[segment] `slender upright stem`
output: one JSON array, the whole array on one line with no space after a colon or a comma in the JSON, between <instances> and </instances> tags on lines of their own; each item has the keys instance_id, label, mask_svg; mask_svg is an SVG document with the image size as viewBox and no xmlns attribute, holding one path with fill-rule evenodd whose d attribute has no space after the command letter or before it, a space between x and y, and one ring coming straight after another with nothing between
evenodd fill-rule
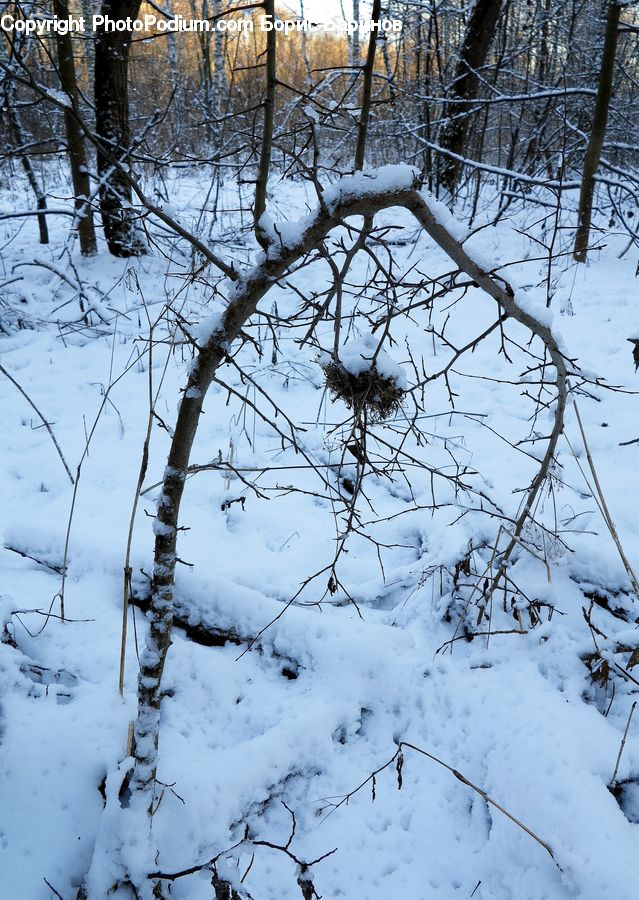
<instances>
[{"instance_id":1,"label":"slender upright stem","mask_svg":"<svg viewBox=\"0 0 639 900\"><path fill-rule=\"evenodd\" d=\"M363 169L370 117L372 93L372 84L374 72L376 49L378 34L377 30L371 29L366 60L363 70L364 78L363 85L360 117L358 126L357 141L355 153L355 170ZM371 23L379 22L381 15L381 0L373 0Z\"/></svg>"},{"instance_id":2,"label":"slender upright stem","mask_svg":"<svg viewBox=\"0 0 639 900\"><path fill-rule=\"evenodd\" d=\"M266 32L266 93L264 103L263 130L260 156L255 195L254 214L255 231L257 239L264 248L268 246L269 240L266 232L260 220L266 209L267 184L270 170L273 139L276 84L276 33L274 28ZM275 0L265 0L264 5L265 14L273 25L275 20Z\"/></svg>"}]
</instances>

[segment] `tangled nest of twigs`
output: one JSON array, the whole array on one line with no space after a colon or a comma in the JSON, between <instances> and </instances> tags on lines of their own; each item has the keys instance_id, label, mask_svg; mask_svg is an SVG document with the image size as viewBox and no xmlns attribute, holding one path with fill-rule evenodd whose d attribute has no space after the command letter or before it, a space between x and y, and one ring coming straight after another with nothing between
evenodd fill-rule
<instances>
[{"instance_id":1,"label":"tangled nest of twigs","mask_svg":"<svg viewBox=\"0 0 639 900\"><path fill-rule=\"evenodd\" d=\"M346 369L340 362L333 360L322 365L327 387L333 400L341 399L358 417L364 415L369 422L379 422L397 413L402 406L405 391L399 387L394 379L382 376L374 366L355 375Z\"/></svg>"}]
</instances>

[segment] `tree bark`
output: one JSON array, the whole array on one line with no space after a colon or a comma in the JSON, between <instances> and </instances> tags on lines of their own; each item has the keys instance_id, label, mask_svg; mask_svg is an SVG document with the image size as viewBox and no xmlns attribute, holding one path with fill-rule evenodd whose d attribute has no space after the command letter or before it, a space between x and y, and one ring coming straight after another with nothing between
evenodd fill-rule
<instances>
[{"instance_id":1,"label":"tree bark","mask_svg":"<svg viewBox=\"0 0 639 900\"><path fill-rule=\"evenodd\" d=\"M266 33L266 93L264 103L263 130L259 164L256 185L254 209L254 222L256 238L263 248L267 250L269 243L268 233L264 228L261 219L266 210L267 186L270 169L273 140L275 107L275 98L277 83L276 60L276 49L277 43L276 32L274 28ZM264 13L274 25L275 19L275 0L264 0Z\"/></svg>"},{"instance_id":2,"label":"tree bark","mask_svg":"<svg viewBox=\"0 0 639 900\"><path fill-rule=\"evenodd\" d=\"M598 168L607 125L612 89L621 5L615 0L609 0L604 45L592 126L584 161L579 203L578 224L573 251L573 258L578 262L586 262L591 223L595 181L595 176Z\"/></svg>"},{"instance_id":3,"label":"tree bark","mask_svg":"<svg viewBox=\"0 0 639 900\"><path fill-rule=\"evenodd\" d=\"M501 8L501 0L476 0L470 15L456 68L455 75L443 113L444 123L438 143L442 149L461 156L465 153L467 135L473 103L477 96L479 84L478 72L485 64L496 30ZM453 193L457 184L462 165L461 160L444 155L439 168L439 177L441 185Z\"/></svg>"},{"instance_id":4,"label":"tree bark","mask_svg":"<svg viewBox=\"0 0 639 900\"><path fill-rule=\"evenodd\" d=\"M354 166L357 171L363 169L370 116L372 93L372 85L375 63L376 50L378 33L371 29L366 60L363 70L364 78L362 93L360 117L358 127ZM371 15L371 22L378 22L381 17L381 0L373 0Z\"/></svg>"},{"instance_id":5,"label":"tree bark","mask_svg":"<svg viewBox=\"0 0 639 900\"><path fill-rule=\"evenodd\" d=\"M100 207L105 234L110 254L119 257L138 256L147 251L131 205L132 196L130 184L120 167L129 165L128 158L130 147L129 99L128 70L131 40L131 31L107 32L102 25L96 35L94 73L95 93L96 129L99 140L107 151L97 153L97 166L100 179ZM142 0L103 0L101 13L113 19L137 18Z\"/></svg>"},{"instance_id":6,"label":"tree bark","mask_svg":"<svg viewBox=\"0 0 639 900\"><path fill-rule=\"evenodd\" d=\"M360 55L361 57L360 45L359 30L355 28L350 40L350 48L351 54L350 65L355 68L359 67L361 62ZM360 0L352 0L352 15L353 21L359 23L360 17Z\"/></svg>"},{"instance_id":7,"label":"tree bark","mask_svg":"<svg viewBox=\"0 0 639 900\"><path fill-rule=\"evenodd\" d=\"M60 79L62 86L72 105L73 109L65 109L64 118L70 167L75 200L78 234L82 256L91 256L98 252L92 211L89 200L91 191L84 136L74 111L78 106L78 93L71 35L56 32L56 39ZM69 15L68 0L54 0L54 13L61 19L66 19Z\"/></svg>"},{"instance_id":8,"label":"tree bark","mask_svg":"<svg viewBox=\"0 0 639 900\"><path fill-rule=\"evenodd\" d=\"M24 148L25 141L19 119L14 107L13 92L13 83L8 76L5 81L3 94L4 104L4 111L0 111L0 118L3 113L6 117L9 132L15 141L17 153L30 186L36 198L37 209L41 212L37 215L40 244L49 244L48 227L46 217L47 206L45 193L37 178L30 159Z\"/></svg>"}]
</instances>

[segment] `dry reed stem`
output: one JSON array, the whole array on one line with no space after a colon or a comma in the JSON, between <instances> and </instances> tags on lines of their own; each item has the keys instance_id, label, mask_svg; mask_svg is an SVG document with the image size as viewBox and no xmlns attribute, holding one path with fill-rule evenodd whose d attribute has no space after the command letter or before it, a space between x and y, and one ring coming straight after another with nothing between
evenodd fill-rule
<instances>
[{"instance_id":1,"label":"dry reed stem","mask_svg":"<svg viewBox=\"0 0 639 900\"><path fill-rule=\"evenodd\" d=\"M577 420L589 467L592 474L596 491L598 502L605 522L616 546L625 569L631 582L635 595L639 600L639 580L627 558L614 523L608 508L590 450L578 407L577 402L573 400Z\"/></svg>"}]
</instances>

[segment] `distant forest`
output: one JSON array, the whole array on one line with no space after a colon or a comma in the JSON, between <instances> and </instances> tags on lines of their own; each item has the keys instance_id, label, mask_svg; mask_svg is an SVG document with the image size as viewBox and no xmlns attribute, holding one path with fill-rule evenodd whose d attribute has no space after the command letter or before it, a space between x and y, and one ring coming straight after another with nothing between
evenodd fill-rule
<instances>
[{"instance_id":1,"label":"distant forest","mask_svg":"<svg viewBox=\"0 0 639 900\"><path fill-rule=\"evenodd\" d=\"M88 233L96 194L111 252L119 256L142 252L143 242L129 225L144 218L144 203L135 187L137 179L180 166L206 167L206 179L236 178L257 184L256 212L264 208L265 187L271 170L310 182L336 177L360 167L401 161L416 166L430 191L448 191L473 214L484 186L500 197L501 211L539 185L557 191L587 182L580 217L589 226L594 178L601 211L636 240L639 145L637 110L639 87L639 14L635 4L594 0L506 0L405 2L341 5L342 16L353 21L392 19L401 23L401 32L356 31L350 36L310 31L286 35L273 31L233 31L228 21L268 16L294 22L297 15L269 0L262 4L227 3L222 0L179 0L164 4L111 0L99 6L78 0L4 4L6 21L84 16L87 24L97 11L114 19L179 16L212 22L210 32L92 32L35 36L5 28L0 43L0 125L4 136L0 158L5 174L20 165L27 173L39 209L46 209L52 161L70 162L69 193L92 200L82 220L85 252L90 253L96 242ZM42 240L46 240L46 219L41 217Z\"/></svg>"}]
</instances>

